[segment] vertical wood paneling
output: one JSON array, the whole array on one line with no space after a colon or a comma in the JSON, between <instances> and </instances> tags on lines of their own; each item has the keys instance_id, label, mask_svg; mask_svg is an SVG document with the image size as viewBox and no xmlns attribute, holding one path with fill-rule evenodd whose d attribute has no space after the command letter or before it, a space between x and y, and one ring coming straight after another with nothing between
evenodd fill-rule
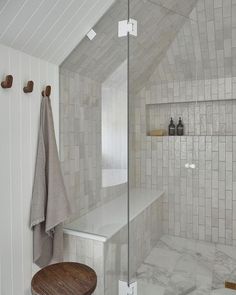
<instances>
[{"instance_id":1,"label":"vertical wood paneling","mask_svg":"<svg viewBox=\"0 0 236 295\"><path fill-rule=\"evenodd\" d=\"M31 165L30 152L31 147L30 144L30 104L28 100L28 96L24 97L21 93L22 105L22 131L21 142L20 142L22 150L21 161L21 166L23 167L22 171L21 180L22 184L23 204L23 224L27 226L29 225L30 197L31 193L30 172ZM24 274L24 286L29 286L29 283L31 271L30 266L31 266L32 248L27 247L32 243L30 232L29 230L23 230L23 254ZM30 63L29 56L23 55L21 59L21 80L25 81L27 73L29 73L29 67ZM23 83L20 84L23 86Z\"/></svg>"},{"instance_id":2,"label":"vertical wood paneling","mask_svg":"<svg viewBox=\"0 0 236 295\"><path fill-rule=\"evenodd\" d=\"M94 9L89 9L85 15L83 16L83 20L76 23L74 27L71 31L64 31L68 33L61 36L61 39L57 39L49 44L49 46L43 53L40 57L45 59L45 57L52 62L59 64L63 62L72 51L77 46L87 33L97 22L105 13L114 2L114 0L106 0L102 1L95 1L90 5ZM55 45L57 41L59 45ZM96 12L94 15L94 10ZM96 14L96 20L95 16Z\"/></svg>"},{"instance_id":3,"label":"vertical wood paneling","mask_svg":"<svg viewBox=\"0 0 236 295\"><path fill-rule=\"evenodd\" d=\"M13 40L14 40L16 36L22 28L22 19L27 20L29 19L40 6L38 5L42 5L41 0L39 4L38 0L27 0L29 1L25 1L21 6L19 11L14 20L14 26L9 26L7 30L6 30L4 34L6 42L9 44L11 44Z\"/></svg>"},{"instance_id":4,"label":"vertical wood paneling","mask_svg":"<svg viewBox=\"0 0 236 295\"><path fill-rule=\"evenodd\" d=\"M48 12L46 12L46 18L38 24L38 27L36 31L32 36L32 37L27 40L22 49L27 51L29 52L33 52L35 48L35 45L41 42L41 41L45 36L50 28L54 26L54 25L58 20L58 18L65 8L65 4L64 1L56 1L56 5L52 7L54 8ZM47 22L47 26L43 25ZM68 1L69 3L72 1Z\"/></svg>"},{"instance_id":5,"label":"vertical wood paneling","mask_svg":"<svg viewBox=\"0 0 236 295\"><path fill-rule=\"evenodd\" d=\"M76 27L80 27L82 25L83 21L91 9L93 9L98 5L97 1L91 0L83 0L85 1L80 1L80 5L77 10L72 11L67 19L69 20L66 23L63 21L60 26L61 30L55 34L54 35L54 39L49 39L47 43L49 48L53 46L56 50L60 47L60 48L64 46L61 44L65 44L65 41L68 37L76 28ZM46 50L42 46L38 48L36 54L43 51L43 55L44 53L49 51L47 47ZM65 32L69 32L65 39L63 41L60 37L65 34Z\"/></svg>"},{"instance_id":6,"label":"vertical wood paneling","mask_svg":"<svg viewBox=\"0 0 236 295\"><path fill-rule=\"evenodd\" d=\"M25 0L19 0L17 1L7 1L7 3L3 8L0 13L0 38L2 37L7 30L13 23L16 16L19 12L23 6ZM6 21L7 20L9 21Z\"/></svg>"},{"instance_id":7,"label":"vertical wood paneling","mask_svg":"<svg viewBox=\"0 0 236 295\"><path fill-rule=\"evenodd\" d=\"M10 46L17 48L21 50L26 42L31 38L33 32L34 32L34 34L38 27L38 24L41 23L46 16L46 12L47 14L57 3L57 1L53 0L46 0L42 1L39 2L42 2L37 4L41 4L38 8L38 9L34 11L30 18L25 21L23 27L21 24L20 30L16 31L14 39L11 40Z\"/></svg>"},{"instance_id":8,"label":"vertical wood paneling","mask_svg":"<svg viewBox=\"0 0 236 295\"><path fill-rule=\"evenodd\" d=\"M21 92L21 84L19 79L15 79L14 83L14 87L10 90L11 96L10 100L11 106L11 128L10 132L11 140L11 164L12 184L11 182L12 190L12 196L17 196L12 204L12 217L14 220L12 223L12 244L18 246L12 248L13 253L12 257L13 261L13 276L15 279L15 283L13 286L13 294L17 294L19 289L23 290L23 273L22 271L23 259L22 255L23 247L22 243L20 243L23 230L22 221L23 211L20 209L22 205L21 182L21 159L19 155L21 155L21 149L20 145L21 137L21 132L19 124L21 121L21 99L19 99L19 95ZM20 53L15 51L15 54L11 56L10 61L10 73L12 73L13 77L19 77L21 73L20 70Z\"/></svg>"},{"instance_id":9,"label":"vertical wood paneling","mask_svg":"<svg viewBox=\"0 0 236 295\"><path fill-rule=\"evenodd\" d=\"M2 287L2 294L6 294L6 290L10 294L12 294L12 260L11 249L12 245L11 230L11 204L10 181L10 159L9 134L10 120L9 116L10 112L10 98L8 90L4 91L0 86L0 127L1 144L0 159L0 164L1 196L2 202L1 207L1 236L5 237L1 241L1 248L2 252L1 267L2 268L1 272L2 278L1 277ZM9 64L9 60L8 51L4 51L4 49L0 47L0 56L5 56L1 60L1 69L4 73L8 73ZM7 290L3 287L6 285L8 286ZM1 79L5 76L1 75ZM6 252L9 255L5 255Z\"/></svg>"},{"instance_id":10,"label":"vertical wood paneling","mask_svg":"<svg viewBox=\"0 0 236 295\"><path fill-rule=\"evenodd\" d=\"M14 77L13 87L9 90L5 90L0 87L0 194L1 202L0 211L1 221L1 268L0 272L1 276L0 284L1 288L1 294L6 295L25 294L30 295L30 284L32 273L32 233L29 227L30 207L36 155L39 121L41 97L41 91L46 84L52 84L52 94L51 98L54 115L54 120L56 132L58 133L58 67L49 63L4 46L0 46L0 75L1 79L7 74L11 73ZM35 84L34 92L30 94L24 94L22 89L26 82L31 79L34 80Z\"/></svg>"}]
</instances>

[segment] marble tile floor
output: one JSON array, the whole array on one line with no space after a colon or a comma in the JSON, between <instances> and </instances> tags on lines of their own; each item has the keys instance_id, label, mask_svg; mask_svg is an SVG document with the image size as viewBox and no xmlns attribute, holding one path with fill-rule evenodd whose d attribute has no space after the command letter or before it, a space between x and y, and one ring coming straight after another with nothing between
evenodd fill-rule
<instances>
[{"instance_id":1,"label":"marble tile floor","mask_svg":"<svg viewBox=\"0 0 236 295\"><path fill-rule=\"evenodd\" d=\"M140 267L136 273L136 279L138 282L138 295L148 295L206 295L211 294L212 290L224 288L224 280L236 282L236 247L216 244L193 240L170 236L163 236Z\"/></svg>"}]
</instances>

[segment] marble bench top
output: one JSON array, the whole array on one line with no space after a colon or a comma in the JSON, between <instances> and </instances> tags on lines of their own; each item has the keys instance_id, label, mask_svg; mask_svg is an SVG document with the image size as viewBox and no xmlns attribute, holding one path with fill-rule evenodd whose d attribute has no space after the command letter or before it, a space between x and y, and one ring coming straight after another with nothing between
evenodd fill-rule
<instances>
[{"instance_id":1,"label":"marble bench top","mask_svg":"<svg viewBox=\"0 0 236 295\"><path fill-rule=\"evenodd\" d=\"M127 193L126 193L107 203L93 210L85 215L70 223L64 226L64 233L78 236L95 240L103 241L104 242L111 237L127 224L128 219L127 216ZM161 197L164 193L163 191L143 189L136 188L130 191L130 220L132 220L144 210L148 207L156 200Z\"/></svg>"}]
</instances>

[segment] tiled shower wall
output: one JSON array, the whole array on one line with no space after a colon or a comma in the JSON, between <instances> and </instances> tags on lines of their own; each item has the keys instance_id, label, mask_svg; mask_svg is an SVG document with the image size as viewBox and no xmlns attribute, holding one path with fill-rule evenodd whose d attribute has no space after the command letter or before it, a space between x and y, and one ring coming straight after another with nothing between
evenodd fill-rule
<instances>
[{"instance_id":1,"label":"tiled shower wall","mask_svg":"<svg viewBox=\"0 0 236 295\"><path fill-rule=\"evenodd\" d=\"M166 193L163 203L163 214L164 232L173 235L209 241L236 245L236 136L230 135L192 135L180 137L150 137L146 135L147 104L174 102L191 102L195 99L199 101L211 101L213 108L217 106L219 100L224 101L226 109L231 101L225 100L236 98L235 78L229 78L217 80L172 82L168 84L148 85L132 100L132 143L132 180L134 186L157 189L164 189ZM185 163L196 163L196 170L185 169ZM231 124L230 117L226 115L226 124ZM235 108L232 108L232 117L236 116ZM196 110L198 117L200 109Z\"/></svg>"},{"instance_id":2,"label":"tiled shower wall","mask_svg":"<svg viewBox=\"0 0 236 295\"><path fill-rule=\"evenodd\" d=\"M73 205L74 211L73 219L83 215L93 209L127 191L126 183L110 187L102 187L102 146L101 133L102 125L101 121L102 111L102 105L101 83L62 68L60 70L60 157L64 179L68 195Z\"/></svg>"},{"instance_id":3,"label":"tiled shower wall","mask_svg":"<svg viewBox=\"0 0 236 295\"><path fill-rule=\"evenodd\" d=\"M101 84L88 78L83 77L76 73L61 69L60 72L60 155L63 173L68 194L72 202L74 202L74 207L76 215L80 215L84 214L91 209L99 205L101 198Z\"/></svg>"},{"instance_id":4,"label":"tiled shower wall","mask_svg":"<svg viewBox=\"0 0 236 295\"><path fill-rule=\"evenodd\" d=\"M178 103L155 104L147 105L146 109L147 113L147 132L160 128L163 129L168 130L168 126L170 122L170 118L172 117L176 127L180 116L184 125L184 135L236 135L236 100L223 100L221 101L194 102Z\"/></svg>"}]
</instances>

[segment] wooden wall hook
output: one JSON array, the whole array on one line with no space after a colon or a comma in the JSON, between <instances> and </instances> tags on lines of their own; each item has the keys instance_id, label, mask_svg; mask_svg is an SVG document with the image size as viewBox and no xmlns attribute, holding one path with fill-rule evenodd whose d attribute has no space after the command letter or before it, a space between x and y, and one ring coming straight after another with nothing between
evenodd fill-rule
<instances>
[{"instance_id":1,"label":"wooden wall hook","mask_svg":"<svg viewBox=\"0 0 236 295\"><path fill-rule=\"evenodd\" d=\"M6 89L7 88L11 88L12 86L13 80L13 76L11 75L7 75L4 81L1 82L1 84L2 88Z\"/></svg>"},{"instance_id":2,"label":"wooden wall hook","mask_svg":"<svg viewBox=\"0 0 236 295\"><path fill-rule=\"evenodd\" d=\"M28 85L23 88L24 93L31 93L33 91L34 83L33 81L28 81L27 84Z\"/></svg>"},{"instance_id":3,"label":"wooden wall hook","mask_svg":"<svg viewBox=\"0 0 236 295\"><path fill-rule=\"evenodd\" d=\"M42 91L42 96L45 97L50 97L51 91L51 86L49 85L47 85L45 89L45 90Z\"/></svg>"}]
</instances>

